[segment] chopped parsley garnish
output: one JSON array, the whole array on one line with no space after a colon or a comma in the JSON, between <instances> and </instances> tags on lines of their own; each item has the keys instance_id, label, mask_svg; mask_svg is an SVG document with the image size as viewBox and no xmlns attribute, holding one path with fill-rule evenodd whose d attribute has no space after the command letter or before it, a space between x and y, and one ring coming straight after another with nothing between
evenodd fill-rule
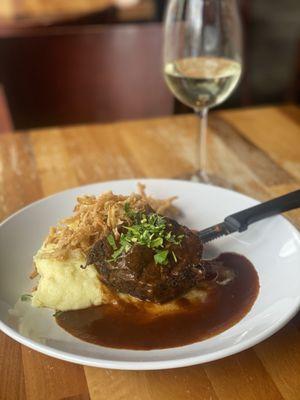
<instances>
[{"instance_id":1,"label":"chopped parsley garnish","mask_svg":"<svg viewBox=\"0 0 300 400\"><path fill-rule=\"evenodd\" d=\"M107 238L107 240L111 247L115 250L117 249L116 243L114 238L113 234L109 234Z\"/></svg>"},{"instance_id":2,"label":"chopped parsley garnish","mask_svg":"<svg viewBox=\"0 0 300 400\"><path fill-rule=\"evenodd\" d=\"M175 253L173 252L175 251L172 251L172 255L175 262L177 262L177 258Z\"/></svg>"},{"instance_id":3,"label":"chopped parsley garnish","mask_svg":"<svg viewBox=\"0 0 300 400\"><path fill-rule=\"evenodd\" d=\"M147 214L142 212L136 212L131 209L128 203L125 203L125 211L128 216L133 222L133 225L123 227L127 231L120 234L119 247L117 247L113 234L111 234L107 237L107 241L114 251L110 260L107 261L115 261L124 253L126 253L136 244L147 247L154 250L154 260L156 264L164 265L168 264L169 246L173 244L180 245L184 235L176 235L168 228L172 228L172 224L167 223L164 217L154 213ZM173 250L171 253L175 262L177 262L177 258Z\"/></svg>"},{"instance_id":4,"label":"chopped parsley garnish","mask_svg":"<svg viewBox=\"0 0 300 400\"><path fill-rule=\"evenodd\" d=\"M53 317L57 317L61 315L63 312L63 311L58 310L54 312L56 313L53 314Z\"/></svg>"},{"instance_id":5,"label":"chopped parsley garnish","mask_svg":"<svg viewBox=\"0 0 300 400\"><path fill-rule=\"evenodd\" d=\"M32 295L30 294L24 294L22 295L21 296L21 301L30 301L32 297Z\"/></svg>"},{"instance_id":6,"label":"chopped parsley garnish","mask_svg":"<svg viewBox=\"0 0 300 400\"><path fill-rule=\"evenodd\" d=\"M154 255L154 257L155 263L158 264L166 265L168 263L168 259L169 250L162 250L158 252Z\"/></svg>"}]
</instances>

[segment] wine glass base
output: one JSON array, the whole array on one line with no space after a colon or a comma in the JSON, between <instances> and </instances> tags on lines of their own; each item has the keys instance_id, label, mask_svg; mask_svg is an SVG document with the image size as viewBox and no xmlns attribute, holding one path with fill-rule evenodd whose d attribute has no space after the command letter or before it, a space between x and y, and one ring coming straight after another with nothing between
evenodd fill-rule
<instances>
[{"instance_id":1,"label":"wine glass base","mask_svg":"<svg viewBox=\"0 0 300 400\"><path fill-rule=\"evenodd\" d=\"M194 173L180 177L180 179L188 180L192 182L196 182L200 183L209 184L229 189L234 189L234 185L226 180L216 175L207 173L208 172L202 171L195 171Z\"/></svg>"}]
</instances>

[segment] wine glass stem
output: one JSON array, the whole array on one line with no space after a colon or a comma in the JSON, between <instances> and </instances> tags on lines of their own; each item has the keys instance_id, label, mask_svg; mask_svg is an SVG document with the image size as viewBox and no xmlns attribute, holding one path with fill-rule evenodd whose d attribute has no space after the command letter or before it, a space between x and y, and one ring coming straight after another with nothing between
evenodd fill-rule
<instances>
[{"instance_id":1,"label":"wine glass stem","mask_svg":"<svg viewBox=\"0 0 300 400\"><path fill-rule=\"evenodd\" d=\"M208 110L206 107L201 110L197 110L196 113L199 117L200 122L198 139L197 142L197 169L198 173L204 182L208 182L209 180L207 173L207 116Z\"/></svg>"}]
</instances>

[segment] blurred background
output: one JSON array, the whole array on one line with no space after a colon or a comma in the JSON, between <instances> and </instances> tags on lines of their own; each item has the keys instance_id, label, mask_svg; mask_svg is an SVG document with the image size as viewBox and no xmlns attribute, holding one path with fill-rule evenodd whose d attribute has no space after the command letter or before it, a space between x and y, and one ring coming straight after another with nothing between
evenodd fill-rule
<instances>
[{"instance_id":1,"label":"blurred background","mask_svg":"<svg viewBox=\"0 0 300 400\"><path fill-rule=\"evenodd\" d=\"M39 127L113 121L136 118L144 118L191 111L175 101L165 85L162 74L162 21L167 0L0 0L0 131L29 129ZM243 107L263 104L300 103L300 0L240 0L239 4L244 28L244 70L242 80L238 88L222 108Z\"/></svg>"}]
</instances>

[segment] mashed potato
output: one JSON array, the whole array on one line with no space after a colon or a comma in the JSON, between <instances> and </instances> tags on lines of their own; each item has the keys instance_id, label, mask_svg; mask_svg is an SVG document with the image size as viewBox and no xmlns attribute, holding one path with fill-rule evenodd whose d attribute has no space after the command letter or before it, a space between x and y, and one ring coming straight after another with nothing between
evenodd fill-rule
<instances>
[{"instance_id":1,"label":"mashed potato","mask_svg":"<svg viewBox=\"0 0 300 400\"><path fill-rule=\"evenodd\" d=\"M40 278L37 289L32 293L32 305L35 307L46 307L62 311L86 308L94 305L98 305L102 303L104 299L103 289L95 267L91 265L84 269L80 267L85 264L85 260L79 251L72 252L67 260L60 260L44 257L49 250L49 247L42 247L38 252L34 258L35 265Z\"/></svg>"}]
</instances>

